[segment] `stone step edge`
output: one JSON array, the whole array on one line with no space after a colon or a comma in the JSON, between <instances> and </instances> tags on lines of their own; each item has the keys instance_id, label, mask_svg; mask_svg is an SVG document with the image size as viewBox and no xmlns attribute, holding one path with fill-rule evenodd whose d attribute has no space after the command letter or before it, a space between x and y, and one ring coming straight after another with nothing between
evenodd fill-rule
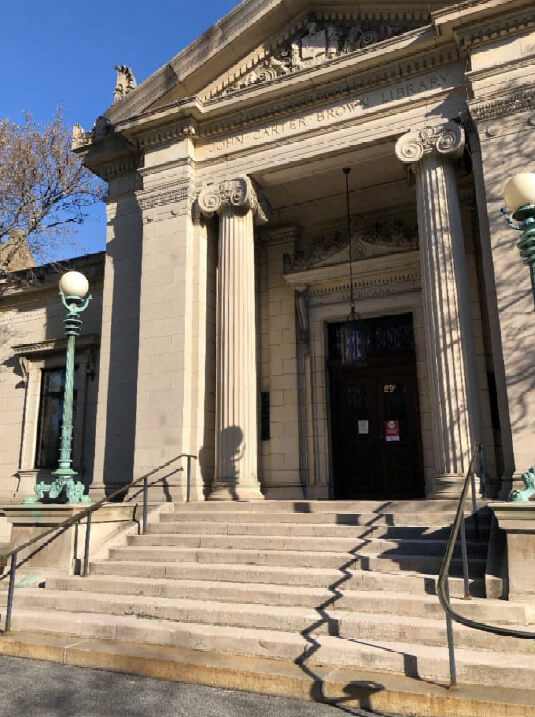
<instances>
[{"instance_id":1,"label":"stone step edge","mask_svg":"<svg viewBox=\"0 0 535 717\"><path fill-rule=\"evenodd\" d=\"M191 622L187 623L123 615L82 612L72 613L59 610L50 610L41 613L34 610L18 609L15 615L15 630L25 633L39 631L57 635L70 635L74 642L86 639L106 639L124 641L123 631L130 634L134 631L149 632L152 639L139 641L154 646L169 646L169 642L162 641L182 637L188 640L196 640L195 646L186 648L213 651L204 641L223 642L223 647L218 652L231 655L272 657L271 653L258 655L251 652L251 644L267 651L274 649L297 650L299 655L279 656L275 659L290 659L295 662L309 652L310 640L300 632ZM335 669L341 666L360 668L362 661L367 662L368 656L388 654L410 656L417 661L426 660L440 673L431 675L424 667L423 680L442 681L448 673L447 646L369 639L363 642L325 634L314 638L314 648L306 658L311 660L309 666L323 665ZM483 666L491 670L502 671L504 666L503 655L499 654L500 665L495 664L495 652L464 647L456 648L458 673ZM507 669L516 676L521 674L528 684L534 684L528 680L526 670L535 671L535 666L531 654L508 652ZM403 676L401 665L384 667L381 671ZM326 652L321 661L314 658L317 649L324 647ZM342 650L345 658L351 658L351 662L332 657L333 652L340 656ZM95 628L100 631L108 629L108 635L93 636ZM488 682L472 682L468 684L496 686ZM532 690L524 688L535 696L535 686ZM30 624L28 630L21 626Z\"/></svg>"},{"instance_id":2,"label":"stone step edge","mask_svg":"<svg viewBox=\"0 0 535 717\"><path fill-rule=\"evenodd\" d=\"M438 596L429 593L420 594L399 590L370 590L344 589L342 584L336 588L337 593L333 593L329 587L324 587L281 585L274 583L262 583L181 578L182 579L163 577L154 578L146 577L136 577L136 584L149 586L158 585L166 587L175 583L179 588L182 584L188 587L201 587L216 589L222 586L229 587L238 591L258 590L259 592L282 591L291 594L302 591L306 594L320 593L327 599L333 598L334 601L345 596L349 597L362 596L368 598L389 596L394 601L398 599L416 601L423 604L435 603L439 605ZM89 574L87 578L80 578L76 576L54 576L50 579L51 585L46 586L47 590L66 592L67 588L54 586L56 582L68 581L68 590L78 592L92 592L84 588L86 582L106 583L108 581L115 581L119 583L131 584L133 578L122 575L115 575ZM473 604L497 607L508 607L525 610L528 606L524 603L476 596L472 598ZM132 593L119 593L106 591L95 593L99 595L122 595L125 599L142 596ZM452 600L454 605L460 606L469 602L461 598L454 596ZM176 599L158 595L148 595L144 597L160 597L168 599ZM241 604L255 605L259 603L245 602ZM227 603L229 600L219 600L215 602Z\"/></svg>"},{"instance_id":3,"label":"stone step edge","mask_svg":"<svg viewBox=\"0 0 535 717\"><path fill-rule=\"evenodd\" d=\"M200 540L221 538L246 541L252 538L268 541L273 540L314 541L324 541L328 542L343 541L359 541L367 544L380 542L385 543L399 544L416 543L424 545L441 545L445 547L448 543L448 539L400 537L396 538L388 537L371 538L359 536L298 536L271 534L267 535L261 535L217 533L204 534L196 533L167 533L163 532L153 533L149 532L141 535L132 535L131 537L142 540L146 538L153 539L160 539L171 538L176 541L186 538L196 538ZM468 545L486 547L489 541L479 539L475 540L467 538ZM311 550L306 547L302 550ZM172 545L168 547L177 547Z\"/></svg>"},{"instance_id":4,"label":"stone step edge","mask_svg":"<svg viewBox=\"0 0 535 717\"><path fill-rule=\"evenodd\" d=\"M503 717L535 717L535 694L524 690L460 685L455 689L396 674L355 669L314 666L312 671L301 668L292 661L224 654L213 652L101 639L82 639L46 633L13 631L0 637L0 654L49 661L73 666L95 668L165 680L204 685L213 687L289 697L381 712L388 712L409 717L417 713L421 717Z\"/></svg>"},{"instance_id":5,"label":"stone step edge","mask_svg":"<svg viewBox=\"0 0 535 717\"><path fill-rule=\"evenodd\" d=\"M399 577L401 575L416 578L423 580L427 579L438 580L438 574L407 570L400 572L394 572L367 570L352 568L344 568L344 574L336 568L328 568L247 564L225 563L207 563L195 561L177 561L121 560L117 558L109 558L90 561L89 567L91 576L91 566L96 565L100 566L105 565L111 566L115 565L124 566L138 565L147 566L175 567L179 565L190 567L200 567L207 569L258 570L266 572L273 571L281 571L291 573L298 571L307 574L311 573L337 579L345 577L348 572L352 576L366 575ZM470 583L483 583L483 577L470 577ZM463 576L450 576L450 581L463 582ZM225 583L234 581L221 581ZM173 577L172 579L181 579Z\"/></svg>"},{"instance_id":6,"label":"stone step edge","mask_svg":"<svg viewBox=\"0 0 535 717\"><path fill-rule=\"evenodd\" d=\"M231 554L258 553L264 553L286 555L290 554L297 556L303 553L321 556L334 556L344 559L350 558L357 561L360 557L369 558L376 558L389 560L396 559L415 559L420 560L429 559L440 561L444 558L439 554L406 553L402 552L387 556L383 553L364 553L348 551L326 551L296 550L261 548L244 549L240 548L210 547L184 547L177 545L162 546L158 545L129 544L110 548L112 551L131 552L147 550L156 553L161 552L162 550L186 553L197 551L204 554L214 552ZM470 563L486 562L486 558L469 556ZM452 563L462 563L462 557L452 557Z\"/></svg>"},{"instance_id":7,"label":"stone step edge","mask_svg":"<svg viewBox=\"0 0 535 717\"><path fill-rule=\"evenodd\" d=\"M314 623L319 616L314 607L304 606L285 606L256 603L229 602L213 600L202 600L195 598L180 598L160 596L128 595L87 591L83 593L83 597L92 601L97 606L102 605L102 612L97 610L87 613L95 616L108 615L123 617L127 615L116 612L106 612L106 603L121 606L122 602L140 609L148 603L153 606L170 607L185 610L191 605L212 615L220 611L240 615L244 612L262 613L282 618L286 616L308 620ZM326 615L332 622L339 621L356 622L373 620L379 623L390 624L394 617L399 625L411 626L417 621L420 626L426 629L446 630L443 617L405 615L379 612L373 613L350 609L338 608L335 604L325 609ZM49 599L65 597L69 591L58 589L25 588L23 594L33 603L32 597L37 600L36 608L39 609L40 598L45 597ZM210 625L210 621L201 623L185 618L149 617L142 619L160 620L161 622ZM72 609L64 606L57 608L52 606L45 609L67 614L79 612L75 604ZM523 623L495 620L497 625L508 625L522 630L529 629ZM456 623L455 630L468 634L472 633L472 628ZM235 627L239 629L250 629L252 628L225 622L221 627ZM456 599L453 604L458 607L462 603L462 599ZM253 629L277 631L273 628L262 627ZM457 649L467 651L468 647L464 646ZM23 610L29 606L22 601ZM293 632L283 628L280 632ZM422 646L426 646L427 642L421 642Z\"/></svg>"}]
</instances>

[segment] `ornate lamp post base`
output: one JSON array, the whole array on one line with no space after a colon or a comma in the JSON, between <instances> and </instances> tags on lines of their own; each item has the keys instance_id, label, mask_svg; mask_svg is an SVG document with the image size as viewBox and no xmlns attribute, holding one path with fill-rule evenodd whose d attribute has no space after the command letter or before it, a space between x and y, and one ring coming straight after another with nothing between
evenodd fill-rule
<instances>
[{"instance_id":1,"label":"ornate lamp post base","mask_svg":"<svg viewBox=\"0 0 535 717\"><path fill-rule=\"evenodd\" d=\"M527 472L523 473L521 477L524 483L525 487L523 490L513 489L510 493L509 500L513 502L522 502L535 501L535 468L533 465Z\"/></svg>"},{"instance_id":2,"label":"ornate lamp post base","mask_svg":"<svg viewBox=\"0 0 535 717\"><path fill-rule=\"evenodd\" d=\"M34 488L34 494L26 497L22 500L23 504L33 504L46 498L50 501L59 498L64 490L65 495L65 503L92 503L91 497L85 493L85 485L81 482L73 479L77 475L75 471L71 471L71 476L66 476L64 470L60 476L56 470L53 474L58 476L51 484L44 481L37 482Z\"/></svg>"}]
</instances>

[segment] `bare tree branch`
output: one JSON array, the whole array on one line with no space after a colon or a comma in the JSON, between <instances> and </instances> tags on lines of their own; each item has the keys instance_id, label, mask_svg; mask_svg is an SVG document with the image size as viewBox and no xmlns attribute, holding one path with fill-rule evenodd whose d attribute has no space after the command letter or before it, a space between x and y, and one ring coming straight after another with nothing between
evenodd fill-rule
<instances>
[{"instance_id":1,"label":"bare tree branch","mask_svg":"<svg viewBox=\"0 0 535 717\"><path fill-rule=\"evenodd\" d=\"M5 119L0 120L0 271L8 269L7 260L12 258L18 247L29 249L36 259L42 262L50 258L51 249L64 242L87 217L87 208L104 197L104 184L83 166L78 158L71 150L72 133L63 124L61 111L59 109L49 124L42 128L27 114L21 124Z\"/></svg>"}]
</instances>

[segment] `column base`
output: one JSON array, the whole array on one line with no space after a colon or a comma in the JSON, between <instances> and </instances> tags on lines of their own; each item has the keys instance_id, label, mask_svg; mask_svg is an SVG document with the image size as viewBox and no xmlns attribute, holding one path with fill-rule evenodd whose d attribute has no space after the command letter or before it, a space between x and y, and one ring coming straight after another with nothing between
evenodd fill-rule
<instances>
[{"instance_id":1,"label":"column base","mask_svg":"<svg viewBox=\"0 0 535 717\"><path fill-rule=\"evenodd\" d=\"M434 486L432 492L428 498L432 500L455 499L459 500L461 495L464 481L466 476L463 474L441 474L435 478Z\"/></svg>"},{"instance_id":2,"label":"column base","mask_svg":"<svg viewBox=\"0 0 535 717\"><path fill-rule=\"evenodd\" d=\"M259 484L255 485L239 484L231 485L224 483L219 483L215 482L211 492L207 499L210 501L244 501L265 500L264 496L261 491Z\"/></svg>"}]
</instances>

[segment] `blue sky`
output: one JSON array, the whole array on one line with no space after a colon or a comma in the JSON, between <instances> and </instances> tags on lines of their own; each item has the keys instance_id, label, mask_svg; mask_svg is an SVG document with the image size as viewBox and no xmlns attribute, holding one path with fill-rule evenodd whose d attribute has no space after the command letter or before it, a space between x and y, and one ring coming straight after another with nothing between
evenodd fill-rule
<instances>
[{"instance_id":1,"label":"blue sky","mask_svg":"<svg viewBox=\"0 0 535 717\"><path fill-rule=\"evenodd\" d=\"M0 15L2 27L2 41L0 45L0 116L19 121L24 110L30 110L36 120L43 123L51 118L57 106L63 106L65 122L70 125L77 121L87 130L111 102L115 81L114 64L126 64L131 66L139 83L238 3L233 0L205 0L194 2L183 0L92 0L88 2L74 2L70 0L3 0ZM104 207L98 206L75 236L76 246L66 247L60 258L103 249L105 245Z\"/></svg>"}]
</instances>

